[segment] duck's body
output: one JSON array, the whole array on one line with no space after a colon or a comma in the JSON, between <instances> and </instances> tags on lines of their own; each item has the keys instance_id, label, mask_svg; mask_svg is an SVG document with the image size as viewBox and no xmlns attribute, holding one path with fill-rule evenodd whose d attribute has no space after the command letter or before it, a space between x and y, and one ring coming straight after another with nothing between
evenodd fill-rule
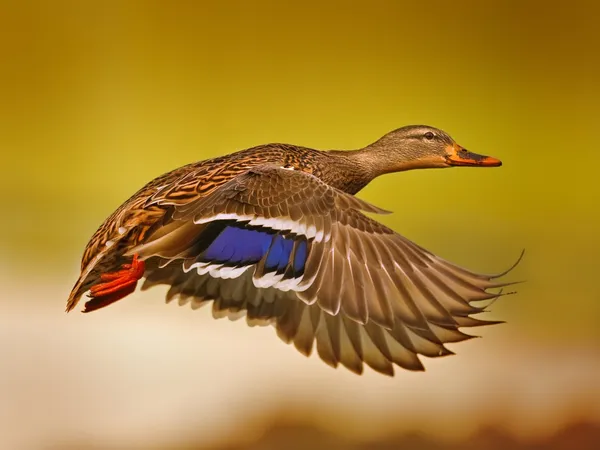
<instances>
[{"instance_id":1,"label":"duck's body","mask_svg":"<svg viewBox=\"0 0 600 450\"><path fill-rule=\"evenodd\" d=\"M254 167L264 165L270 165L298 170L315 176L331 186L352 194L356 193L370 181L367 171L355 165L345 156L336 152L325 152L298 146L274 143L242 150L232 154L189 164L162 175L149 182L118 208L97 230L86 247L81 264L82 274L91 269L90 273L95 273L97 277L88 277L83 284L73 289L67 308L72 309L82 294L98 281L100 274L112 272L126 262L122 255L129 249L143 242L149 230L158 225L168 210L172 209L174 205L182 205L196 199L208 195L221 185ZM345 172L353 176L342 176Z\"/></svg>"},{"instance_id":2,"label":"duck's body","mask_svg":"<svg viewBox=\"0 0 600 450\"><path fill-rule=\"evenodd\" d=\"M293 342L300 351L309 355L315 339L320 357L335 367L339 363L360 374L364 362L378 371L393 375L393 364L412 370L424 369L416 354L435 356L451 354L442 344L469 338L457 329L487 323L468 316L483 311L470 302L495 298L497 294L485 290L506 285L493 281L495 277L476 274L457 267L427 252L364 214L386 212L353 196L374 178L384 173L419 168L465 165L498 166L500 161L467 152L442 131L420 125L398 129L361 151L322 151L285 144L270 144L182 167L152 180L115 211L94 234L84 251L80 276L69 297L67 310L73 309L82 295L89 289L91 300L86 303L86 312L106 306L134 291L138 280L145 276L144 288L158 284L171 285L168 300L178 295L181 304L191 299L194 307L212 301L215 317L247 315L249 323L274 324L284 342Z\"/></svg>"}]
</instances>

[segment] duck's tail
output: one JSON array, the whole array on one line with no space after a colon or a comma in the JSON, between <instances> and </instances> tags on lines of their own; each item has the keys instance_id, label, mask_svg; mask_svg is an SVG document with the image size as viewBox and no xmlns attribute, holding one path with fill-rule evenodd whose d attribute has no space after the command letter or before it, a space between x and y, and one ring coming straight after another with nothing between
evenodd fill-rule
<instances>
[{"instance_id":1,"label":"duck's tail","mask_svg":"<svg viewBox=\"0 0 600 450\"><path fill-rule=\"evenodd\" d=\"M106 306L130 294L135 290L138 280L143 277L145 269L144 261L124 256L128 243L123 235L119 240L112 242L110 246L104 246L88 263L82 270L79 277L71 291L66 304L66 311L69 312L74 309L84 294L89 291L90 300L86 303L84 312L89 312Z\"/></svg>"}]
</instances>

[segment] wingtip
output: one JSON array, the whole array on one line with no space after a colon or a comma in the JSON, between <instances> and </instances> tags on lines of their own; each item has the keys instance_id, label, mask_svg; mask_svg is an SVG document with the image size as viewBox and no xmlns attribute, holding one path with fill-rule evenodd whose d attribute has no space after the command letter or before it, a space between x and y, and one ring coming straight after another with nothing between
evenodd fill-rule
<instances>
[{"instance_id":1,"label":"wingtip","mask_svg":"<svg viewBox=\"0 0 600 450\"><path fill-rule=\"evenodd\" d=\"M491 280L503 277L515 269L521 262L522 261L525 254L525 249L522 249L522 250L520 254L515 263L514 263L506 270L498 274L491 276L490 279ZM512 282L509 284L515 284L518 282ZM508 284L503 285L507 287Z\"/></svg>"},{"instance_id":2,"label":"wingtip","mask_svg":"<svg viewBox=\"0 0 600 450\"><path fill-rule=\"evenodd\" d=\"M367 210L364 211L382 215L388 215L393 213L394 212L383 208L381 208L370 203L368 203L371 209Z\"/></svg>"}]
</instances>

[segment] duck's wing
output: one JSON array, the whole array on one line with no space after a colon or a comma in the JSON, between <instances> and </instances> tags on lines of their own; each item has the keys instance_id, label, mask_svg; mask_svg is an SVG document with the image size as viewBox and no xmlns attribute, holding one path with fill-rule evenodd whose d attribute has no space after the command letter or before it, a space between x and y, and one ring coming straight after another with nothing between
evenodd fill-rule
<instances>
[{"instance_id":1,"label":"duck's wing","mask_svg":"<svg viewBox=\"0 0 600 450\"><path fill-rule=\"evenodd\" d=\"M386 212L374 206L328 185L312 175L271 166L260 166L247 171L221 186L209 195L184 205L175 205L161 227L143 243L129 251L147 260L146 287L156 284L172 285L167 297L194 298L194 305L212 299L216 316L247 312L250 321L258 320L275 324L282 339L292 342L304 353L309 353L316 338L319 355L332 366L340 363L357 372L362 371L362 361L380 372L393 374L393 363L415 371L423 368L416 355L440 356L452 353L442 345L470 338L457 329L492 323L469 317L484 310L471 303L498 297L487 290L507 285L495 281L496 276L476 274L437 257L364 214Z\"/></svg>"}]
</instances>

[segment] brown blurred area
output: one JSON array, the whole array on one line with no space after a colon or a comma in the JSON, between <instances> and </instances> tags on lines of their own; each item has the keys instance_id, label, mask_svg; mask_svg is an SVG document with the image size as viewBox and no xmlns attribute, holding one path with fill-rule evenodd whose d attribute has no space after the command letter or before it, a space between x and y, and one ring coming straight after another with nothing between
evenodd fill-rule
<instances>
[{"instance_id":1,"label":"brown blurred area","mask_svg":"<svg viewBox=\"0 0 600 450\"><path fill-rule=\"evenodd\" d=\"M312 448L385 449L600 448L600 296L596 284L600 246L600 189L596 167L600 68L597 2L490 1L418 2L380 0L359 2L195 1L5 1L0 5L0 255L0 449L247 449ZM359 195L395 214L380 219L399 232L441 256L479 272L498 272L508 267L525 247L525 259L510 276L527 280L516 295L500 299L486 317L508 323L476 331L484 337L450 346L457 356L425 360L426 373L400 372L392 379L369 372L360 377L324 366L315 356L307 359L278 340L272 328L249 328L242 322L214 321L206 308L195 312L164 303L164 289L139 292L95 314L64 313L65 300L77 276L82 250L99 223L146 181L180 165L267 142L285 142L325 149L360 148L400 125L423 123L443 128L467 149L502 159L502 168L417 171L381 177Z\"/></svg>"},{"instance_id":2,"label":"brown blurred area","mask_svg":"<svg viewBox=\"0 0 600 450\"><path fill-rule=\"evenodd\" d=\"M297 423L287 423L277 418L270 418L272 423L256 440L239 444L228 444L211 448L215 450L276 450L280 449L301 450L309 448L317 450L327 450L333 448L341 450L391 450L400 449L423 450L494 450L498 449L531 450L570 450L597 449L600 441L600 426L587 423L573 424L557 431L551 435L527 440L517 439L510 433L505 430L492 428L483 428L466 439L453 442L446 442L419 432L414 432L367 441L357 442L346 439L341 435L328 432L318 427ZM149 449L194 450L206 449L206 446L198 445L196 440L188 438L188 441L171 443L164 445L149 445ZM63 450L97 448L83 443L72 443L55 447Z\"/></svg>"}]
</instances>

